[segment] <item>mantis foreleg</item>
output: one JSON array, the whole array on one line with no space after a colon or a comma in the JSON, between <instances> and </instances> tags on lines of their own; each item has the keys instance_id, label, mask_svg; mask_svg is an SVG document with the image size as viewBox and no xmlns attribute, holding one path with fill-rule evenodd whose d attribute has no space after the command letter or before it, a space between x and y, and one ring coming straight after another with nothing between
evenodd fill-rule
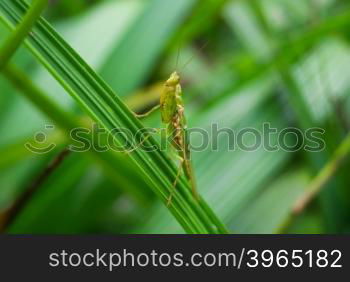
<instances>
[{"instance_id":1,"label":"mantis foreleg","mask_svg":"<svg viewBox=\"0 0 350 282\"><path fill-rule=\"evenodd\" d=\"M155 106L147 112L143 114L138 114L134 113L135 117L140 119L148 117L150 114L154 112L160 108L160 105L159 104Z\"/></svg>"}]
</instances>

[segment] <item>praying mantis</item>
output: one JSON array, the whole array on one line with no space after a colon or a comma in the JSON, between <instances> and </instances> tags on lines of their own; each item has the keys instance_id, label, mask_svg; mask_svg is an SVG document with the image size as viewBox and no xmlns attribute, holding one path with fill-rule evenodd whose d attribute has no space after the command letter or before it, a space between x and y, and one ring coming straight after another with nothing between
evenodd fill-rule
<instances>
[{"instance_id":1,"label":"praying mantis","mask_svg":"<svg viewBox=\"0 0 350 282\"><path fill-rule=\"evenodd\" d=\"M143 118L160 108L162 122L166 127L167 136L171 138L171 145L176 150L178 159L180 160L179 168L173 185L173 190L168 199L168 205L170 205L175 191L176 185L182 171L183 171L191 186L193 195L196 199L199 199L195 177L191 159L189 143L187 131L187 124L184 113L184 105L182 97L183 92L182 91L180 75L175 70L166 81L164 84L160 97L160 103L145 114L139 115L135 114L136 117Z\"/></svg>"}]
</instances>

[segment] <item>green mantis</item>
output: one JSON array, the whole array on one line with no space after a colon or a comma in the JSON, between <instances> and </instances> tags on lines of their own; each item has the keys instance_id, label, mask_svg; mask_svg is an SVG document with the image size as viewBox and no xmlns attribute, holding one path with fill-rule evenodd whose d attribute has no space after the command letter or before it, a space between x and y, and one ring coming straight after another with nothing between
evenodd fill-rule
<instances>
[{"instance_id":1,"label":"green mantis","mask_svg":"<svg viewBox=\"0 0 350 282\"><path fill-rule=\"evenodd\" d=\"M197 187L191 160L189 142L188 138L187 125L184 113L184 104L182 98L182 90L179 75L175 70L166 81L160 96L160 104L155 107L145 114L141 115L135 115L138 117L143 117L147 116L152 112L160 108L162 121L166 128L167 135L171 140L171 145L176 150L178 158L180 162L178 172L173 185L173 190L168 199L168 205L170 205L174 194L176 185L182 170L190 183L194 197L198 199Z\"/></svg>"}]
</instances>

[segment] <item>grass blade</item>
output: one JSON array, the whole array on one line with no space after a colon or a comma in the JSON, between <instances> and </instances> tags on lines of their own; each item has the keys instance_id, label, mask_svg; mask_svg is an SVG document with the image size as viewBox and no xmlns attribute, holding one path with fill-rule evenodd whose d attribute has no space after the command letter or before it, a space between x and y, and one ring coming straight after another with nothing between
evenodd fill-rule
<instances>
[{"instance_id":1,"label":"grass blade","mask_svg":"<svg viewBox=\"0 0 350 282\"><path fill-rule=\"evenodd\" d=\"M48 0L36 0L32 5L23 19L22 23L19 23L15 30L0 49L0 72L16 51L21 44L24 39L27 35L32 27L35 23L46 6L47 6Z\"/></svg>"},{"instance_id":2,"label":"grass blade","mask_svg":"<svg viewBox=\"0 0 350 282\"><path fill-rule=\"evenodd\" d=\"M134 136L144 128L127 107L112 90L49 25L45 20L40 19L35 27L27 45L32 52L66 90L91 117L105 128L112 134L114 129L118 128L128 129ZM182 178L174 195L172 206L168 207L187 233L221 233L226 232L224 227L202 200L196 201L192 196L187 182ZM176 169L164 153L159 150L152 152L147 152L136 150L130 157L148 182L155 193L165 204L171 192L173 180L176 176ZM11 29L19 22L27 10L27 5L22 1L2 1L0 5L1 17ZM119 135L114 135L115 140L122 144L131 144L131 140ZM152 137L146 140L147 146L159 147Z\"/></svg>"}]
</instances>

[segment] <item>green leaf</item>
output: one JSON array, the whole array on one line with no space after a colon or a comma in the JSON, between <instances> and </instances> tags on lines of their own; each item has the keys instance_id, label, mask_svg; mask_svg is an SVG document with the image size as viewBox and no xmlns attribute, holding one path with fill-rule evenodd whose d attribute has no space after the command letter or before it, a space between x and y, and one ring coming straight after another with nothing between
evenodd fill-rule
<instances>
[{"instance_id":1,"label":"green leaf","mask_svg":"<svg viewBox=\"0 0 350 282\"><path fill-rule=\"evenodd\" d=\"M49 25L46 21L40 19L29 39L28 46L33 53L91 117L111 132L116 128L128 129L135 136L138 131L144 129L142 125L111 89L74 51ZM168 208L188 233L210 233L225 232L225 229L203 200L196 201L191 194L188 184L185 180L181 179L174 196L172 203ZM176 176L176 169L164 153L158 150L153 152L146 152L137 149L130 157L140 170L159 198L166 203L172 189L172 183ZM21 1L2 1L0 4L1 16L11 28L17 23L26 11L26 5ZM121 143L131 141L119 135L114 138ZM158 146L153 138L149 138L146 142L151 146Z\"/></svg>"}]
</instances>

